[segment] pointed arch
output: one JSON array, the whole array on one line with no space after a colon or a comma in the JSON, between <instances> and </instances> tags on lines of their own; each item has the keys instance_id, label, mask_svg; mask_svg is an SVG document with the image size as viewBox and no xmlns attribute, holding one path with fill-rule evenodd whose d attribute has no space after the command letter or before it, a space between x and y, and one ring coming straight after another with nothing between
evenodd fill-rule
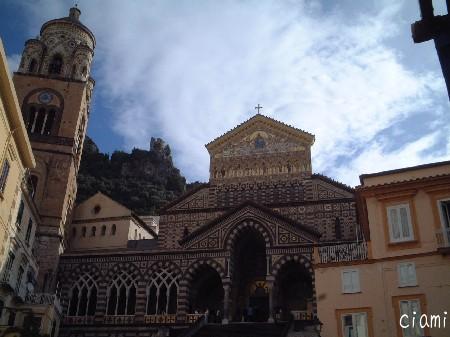
<instances>
[{"instance_id":1,"label":"pointed arch","mask_svg":"<svg viewBox=\"0 0 450 337\"><path fill-rule=\"evenodd\" d=\"M69 316L91 316L95 315L96 307L97 304L98 286L95 280L89 273L85 273L75 282L70 291L70 297L67 314Z\"/></svg>"},{"instance_id":2,"label":"pointed arch","mask_svg":"<svg viewBox=\"0 0 450 337\"><path fill-rule=\"evenodd\" d=\"M212 259L199 259L189 265L184 273L180 283L180 297L179 301L180 311L188 313L189 312L193 313L195 309L205 310L206 308L195 308L196 303L195 298L200 294L198 287L199 276L205 278L210 280L216 286L212 287L217 291L213 291L216 295L215 302L223 301L223 284L225 283L226 275L224 268L222 267L220 263ZM211 293L202 295L210 298Z\"/></svg>"},{"instance_id":3,"label":"pointed arch","mask_svg":"<svg viewBox=\"0 0 450 337\"><path fill-rule=\"evenodd\" d=\"M135 315L136 298L137 284L132 274L130 274L126 271L122 271L113 278L107 290L107 315Z\"/></svg>"},{"instance_id":4,"label":"pointed arch","mask_svg":"<svg viewBox=\"0 0 450 337\"><path fill-rule=\"evenodd\" d=\"M165 314L175 314L177 311L178 294L180 274L175 272L174 270L162 268L164 269L159 269L153 272L147 285L146 292L147 294L146 315Z\"/></svg>"},{"instance_id":5,"label":"pointed arch","mask_svg":"<svg viewBox=\"0 0 450 337\"><path fill-rule=\"evenodd\" d=\"M297 264L301 266L303 271L309 278L311 283L312 291L312 310L314 315L317 315L317 299L315 285L315 276L312 264L310 260L307 256L301 255L284 255L275 262L272 267L272 274L275 278L275 284L278 285L280 276L285 268L292 264Z\"/></svg>"},{"instance_id":6,"label":"pointed arch","mask_svg":"<svg viewBox=\"0 0 450 337\"><path fill-rule=\"evenodd\" d=\"M118 263L109 270L106 277L109 282L107 289L107 298L106 311L107 315L134 315L136 307L136 296L138 287L138 283L142 280L142 276L137 266L132 263Z\"/></svg>"},{"instance_id":7,"label":"pointed arch","mask_svg":"<svg viewBox=\"0 0 450 337\"><path fill-rule=\"evenodd\" d=\"M228 251L232 251L238 237L243 231L252 230L259 232L262 236L266 245L266 249L272 246L274 241L271 234L269 229L262 222L251 219L245 219L245 220L236 225L229 230L225 237L225 249Z\"/></svg>"},{"instance_id":8,"label":"pointed arch","mask_svg":"<svg viewBox=\"0 0 450 337\"><path fill-rule=\"evenodd\" d=\"M29 73L33 73L37 72L37 65L38 67L37 60L34 58L32 58L29 63L28 67L28 71Z\"/></svg>"},{"instance_id":9,"label":"pointed arch","mask_svg":"<svg viewBox=\"0 0 450 337\"><path fill-rule=\"evenodd\" d=\"M59 75L62 73L63 65L63 58L61 54L57 53L53 55L48 68L48 73L51 74Z\"/></svg>"}]
</instances>

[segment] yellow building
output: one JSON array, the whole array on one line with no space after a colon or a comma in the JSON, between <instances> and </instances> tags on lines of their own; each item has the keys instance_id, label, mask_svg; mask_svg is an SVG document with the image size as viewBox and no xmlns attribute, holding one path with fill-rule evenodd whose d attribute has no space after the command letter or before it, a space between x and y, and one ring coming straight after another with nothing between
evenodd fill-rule
<instances>
[{"instance_id":1,"label":"yellow building","mask_svg":"<svg viewBox=\"0 0 450 337\"><path fill-rule=\"evenodd\" d=\"M3 270L5 262L8 256L9 241L8 238L15 227L15 216L18 210L21 192L21 183L25 175L26 170L35 166L35 162L28 137L23 120L22 115L11 78L2 43L0 39L0 113L1 117L0 130L0 221L1 228L0 233L0 262Z\"/></svg>"},{"instance_id":2,"label":"yellow building","mask_svg":"<svg viewBox=\"0 0 450 337\"><path fill-rule=\"evenodd\" d=\"M20 336L23 328L36 327L40 333L54 336L58 330L61 313L59 302L54 294L36 293L35 288L39 271L34 249L36 233L41 221L39 213L34 202L35 190L35 182L27 171L35 167L35 161L12 80L1 40L0 41L0 110L1 115L0 148L0 266L0 332L4 336Z\"/></svg>"},{"instance_id":3,"label":"yellow building","mask_svg":"<svg viewBox=\"0 0 450 337\"><path fill-rule=\"evenodd\" d=\"M314 267L318 302L318 314L323 324L322 337L380 337L414 337L421 336L450 337L450 224L450 161L360 176L361 184L357 189L360 220L365 230L365 241L317 248L319 263Z\"/></svg>"}]
</instances>

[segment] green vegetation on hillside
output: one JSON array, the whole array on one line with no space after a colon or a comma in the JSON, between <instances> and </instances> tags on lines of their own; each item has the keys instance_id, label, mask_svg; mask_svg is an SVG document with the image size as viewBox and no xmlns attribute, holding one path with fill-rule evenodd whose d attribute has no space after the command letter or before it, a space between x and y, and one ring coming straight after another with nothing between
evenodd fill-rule
<instances>
[{"instance_id":1,"label":"green vegetation on hillside","mask_svg":"<svg viewBox=\"0 0 450 337\"><path fill-rule=\"evenodd\" d=\"M161 206L181 195L186 189L186 181L179 171L173 164L170 147L161 139L152 137L149 151L135 148L129 153L121 151L115 151L111 156L100 152L97 146L90 138L86 137L78 178L77 203L83 201L99 191L105 194L139 214L155 214Z\"/></svg>"}]
</instances>

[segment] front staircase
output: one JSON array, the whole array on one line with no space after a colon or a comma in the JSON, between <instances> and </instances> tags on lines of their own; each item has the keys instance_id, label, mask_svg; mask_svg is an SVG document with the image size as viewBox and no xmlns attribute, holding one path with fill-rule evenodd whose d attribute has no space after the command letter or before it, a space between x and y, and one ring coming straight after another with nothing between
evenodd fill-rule
<instances>
[{"instance_id":1,"label":"front staircase","mask_svg":"<svg viewBox=\"0 0 450 337\"><path fill-rule=\"evenodd\" d=\"M204 324L192 337L286 337L286 327L287 323L281 323L277 324L271 323L232 323L224 325L216 324Z\"/></svg>"}]
</instances>

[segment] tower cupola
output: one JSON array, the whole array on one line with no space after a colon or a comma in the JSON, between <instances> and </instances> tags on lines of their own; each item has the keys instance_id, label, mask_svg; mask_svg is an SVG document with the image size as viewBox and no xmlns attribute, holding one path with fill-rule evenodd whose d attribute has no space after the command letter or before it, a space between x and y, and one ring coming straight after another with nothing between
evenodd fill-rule
<instances>
[{"instance_id":1,"label":"tower cupola","mask_svg":"<svg viewBox=\"0 0 450 337\"><path fill-rule=\"evenodd\" d=\"M39 36L26 42L18 72L21 73L37 75L45 75L54 78L58 78L82 81L88 81L90 78L90 70L95 48L95 37L91 30L81 23L80 18L81 12L76 6L69 9L69 16L57 19L50 20L42 25Z\"/></svg>"}]
</instances>

